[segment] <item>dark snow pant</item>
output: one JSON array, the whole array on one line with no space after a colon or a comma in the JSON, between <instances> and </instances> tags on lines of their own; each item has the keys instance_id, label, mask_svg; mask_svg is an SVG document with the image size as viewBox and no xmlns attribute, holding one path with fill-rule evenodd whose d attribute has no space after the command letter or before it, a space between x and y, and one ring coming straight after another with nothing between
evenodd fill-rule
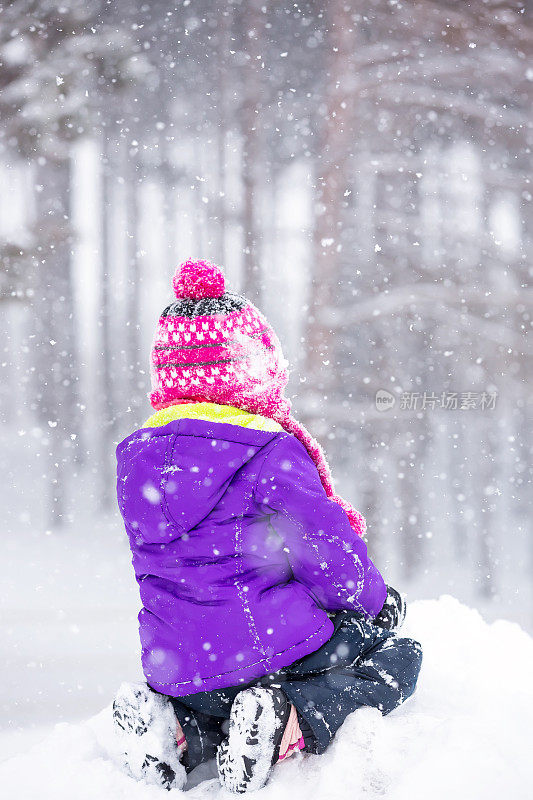
<instances>
[{"instance_id":1,"label":"dark snow pant","mask_svg":"<svg viewBox=\"0 0 533 800\"><path fill-rule=\"evenodd\" d=\"M188 748L183 760L187 771L215 757L216 751L228 728L222 724L229 718L232 704L237 694L250 686L280 686L297 711L306 751L316 753L323 752L348 715L364 705L377 708L384 714L391 712L414 692L422 660L422 652L419 643L411 639L398 637L393 633L375 626L361 615L348 611L337 613L333 619L335 628L332 637L316 651L277 672L247 684L170 699L186 738Z\"/></svg>"}]
</instances>

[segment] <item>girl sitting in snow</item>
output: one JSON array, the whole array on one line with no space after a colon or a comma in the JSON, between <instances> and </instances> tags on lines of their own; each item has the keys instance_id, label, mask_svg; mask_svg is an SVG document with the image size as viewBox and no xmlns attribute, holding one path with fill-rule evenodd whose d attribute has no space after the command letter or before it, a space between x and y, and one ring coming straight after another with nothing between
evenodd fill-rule
<instances>
[{"instance_id":1,"label":"girl sitting in snow","mask_svg":"<svg viewBox=\"0 0 533 800\"><path fill-rule=\"evenodd\" d=\"M131 775L169 787L183 787L188 772L201 763L216 757L220 781L229 791L242 792L263 787L273 765L297 751L322 754L348 715L364 705L389 713L414 692L421 662L420 644L391 632L402 623L405 611L401 595L387 586L366 552L364 518L334 492L328 467L319 445L292 416L284 391L289 376L278 339L261 312L242 297L226 291L222 273L210 263L188 261L179 268L173 282L177 300L162 311L151 355L153 390L149 398L156 413L118 446L118 500L130 542L143 607L139 615L143 670L148 684L122 684L114 703L114 722Z\"/></svg>"}]
</instances>

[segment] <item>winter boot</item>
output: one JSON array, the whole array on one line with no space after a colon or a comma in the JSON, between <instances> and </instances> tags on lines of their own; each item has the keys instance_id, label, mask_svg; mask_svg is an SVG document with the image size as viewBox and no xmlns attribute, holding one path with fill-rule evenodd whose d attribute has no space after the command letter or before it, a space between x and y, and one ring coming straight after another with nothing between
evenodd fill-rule
<instances>
[{"instance_id":1,"label":"winter boot","mask_svg":"<svg viewBox=\"0 0 533 800\"><path fill-rule=\"evenodd\" d=\"M230 715L228 736L220 745L217 752L217 765L220 782L227 790L236 793L258 790L266 783L272 767L279 759L280 747L291 712L291 705L282 690L276 687L265 688L253 687L239 693L234 701Z\"/></svg>"},{"instance_id":2,"label":"winter boot","mask_svg":"<svg viewBox=\"0 0 533 800\"><path fill-rule=\"evenodd\" d=\"M180 752L176 737L178 724L171 702L164 696L154 692L144 683L123 683L120 687L113 703L113 720L115 733L120 742L125 759L125 766L134 778L169 789L174 788L183 788L186 778L185 768L180 762Z\"/></svg>"}]
</instances>

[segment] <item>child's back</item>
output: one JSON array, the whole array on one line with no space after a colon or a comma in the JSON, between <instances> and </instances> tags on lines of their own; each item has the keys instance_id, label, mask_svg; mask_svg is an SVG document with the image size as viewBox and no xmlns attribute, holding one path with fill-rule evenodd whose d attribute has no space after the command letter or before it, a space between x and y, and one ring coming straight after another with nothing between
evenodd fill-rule
<instances>
[{"instance_id":1,"label":"child's back","mask_svg":"<svg viewBox=\"0 0 533 800\"><path fill-rule=\"evenodd\" d=\"M326 497L315 466L302 444L270 419L213 403L178 404L153 415L144 428L124 440L118 448L118 497L133 552L133 562L144 606L139 616L145 674L151 686L166 694L177 696L234 685L269 674L318 649L332 634L333 626L325 610L356 609L374 617L384 603L383 581L366 555L366 546L350 527L343 509Z\"/></svg>"}]
</instances>

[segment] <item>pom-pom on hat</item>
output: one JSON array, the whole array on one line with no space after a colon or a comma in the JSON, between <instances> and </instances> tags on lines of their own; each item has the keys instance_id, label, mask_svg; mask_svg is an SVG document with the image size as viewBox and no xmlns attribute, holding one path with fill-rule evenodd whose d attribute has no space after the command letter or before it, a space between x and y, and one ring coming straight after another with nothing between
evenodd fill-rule
<instances>
[{"instance_id":1,"label":"pom-pom on hat","mask_svg":"<svg viewBox=\"0 0 533 800\"><path fill-rule=\"evenodd\" d=\"M222 297L225 292L225 280L221 270L215 265L204 260L194 261L189 259L180 265L177 269L172 281L175 294L178 299L188 298L197 300L205 297L214 298Z\"/></svg>"}]
</instances>

